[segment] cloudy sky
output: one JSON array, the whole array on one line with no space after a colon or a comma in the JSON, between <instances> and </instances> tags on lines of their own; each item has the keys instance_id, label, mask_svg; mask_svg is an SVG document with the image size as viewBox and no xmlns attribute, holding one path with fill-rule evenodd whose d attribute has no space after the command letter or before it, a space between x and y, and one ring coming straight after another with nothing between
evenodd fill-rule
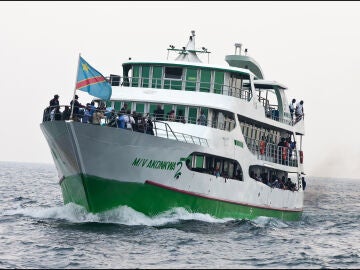
<instances>
[{"instance_id":1,"label":"cloudy sky","mask_svg":"<svg viewBox=\"0 0 360 270\"><path fill-rule=\"evenodd\" d=\"M360 178L359 110L360 91L358 82L360 78L360 2L223 2L147 2L0 2L0 95L2 103L0 113L4 116L0 144L0 161L16 161L20 162L53 163L49 148L39 126L42 119L42 112L54 94L60 94L60 104L68 104L73 95L79 53L94 67L104 75L122 74L122 63L130 57L135 60L165 60L169 43L181 48L186 45L191 30L196 30L196 47L206 46L210 52L210 63L228 65L224 60L226 54L234 54L234 43L241 42L248 50L248 55L252 57L261 65L266 79L279 81L288 87L288 98L304 99L306 135L303 140L305 168L307 175L314 176L348 178ZM89 102L92 98L86 93L78 91L81 103Z\"/></svg>"}]
</instances>

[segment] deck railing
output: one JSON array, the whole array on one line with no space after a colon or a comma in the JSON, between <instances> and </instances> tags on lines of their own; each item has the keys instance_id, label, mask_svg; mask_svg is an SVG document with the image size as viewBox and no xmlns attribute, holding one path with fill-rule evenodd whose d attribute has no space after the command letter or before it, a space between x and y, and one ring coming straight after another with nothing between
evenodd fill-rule
<instances>
[{"instance_id":1,"label":"deck railing","mask_svg":"<svg viewBox=\"0 0 360 270\"><path fill-rule=\"evenodd\" d=\"M209 145L207 139L200 137L180 132L173 131L169 124L165 122L153 119L153 121L148 113L146 116L129 114L128 116L133 116L138 117L137 121L129 131L138 132L149 134L159 137L170 139L174 140L208 147ZM50 107L50 106L45 109L43 115L43 122L52 121L61 121L70 120L70 113L66 115L59 109L67 107L70 108L70 106L60 105L58 112L54 111L57 106ZM100 110L104 115L103 121L99 124L105 127L109 127L111 123L111 117L108 111L104 110ZM74 114L73 119L74 121L81 122L85 124L93 124L90 117L85 121L83 120L84 118L83 112L78 115ZM115 128L119 128L116 120L111 127Z\"/></svg>"},{"instance_id":2,"label":"deck railing","mask_svg":"<svg viewBox=\"0 0 360 270\"><path fill-rule=\"evenodd\" d=\"M267 161L269 162L281 164L293 167L298 167L298 157L297 150L289 147L279 146L275 144L263 141L264 143L260 140L253 139L245 136L245 141L249 149L253 154L257 156L258 159Z\"/></svg>"}]
</instances>

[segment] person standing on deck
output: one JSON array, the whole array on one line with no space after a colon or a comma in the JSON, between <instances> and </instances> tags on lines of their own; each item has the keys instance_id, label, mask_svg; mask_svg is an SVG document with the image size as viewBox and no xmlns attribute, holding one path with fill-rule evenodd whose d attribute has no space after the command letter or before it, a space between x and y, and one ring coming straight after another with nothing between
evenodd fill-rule
<instances>
[{"instance_id":1,"label":"person standing on deck","mask_svg":"<svg viewBox=\"0 0 360 270\"><path fill-rule=\"evenodd\" d=\"M206 126L207 125L206 121L206 117L204 112L202 109L201 112L200 116L197 121L198 123L198 124Z\"/></svg>"},{"instance_id":2,"label":"person standing on deck","mask_svg":"<svg viewBox=\"0 0 360 270\"><path fill-rule=\"evenodd\" d=\"M85 106L81 104L78 100L78 95L75 95L75 99L74 103L73 114L74 121L80 121L79 117L80 118L81 118L83 113L83 111L80 111L80 108L85 108ZM70 108L71 106L72 108L73 100L71 100L70 104Z\"/></svg>"},{"instance_id":3,"label":"person standing on deck","mask_svg":"<svg viewBox=\"0 0 360 270\"><path fill-rule=\"evenodd\" d=\"M292 101L289 106L289 108L291 116L291 121L293 121L293 116L295 111L296 99L292 99Z\"/></svg>"},{"instance_id":4,"label":"person standing on deck","mask_svg":"<svg viewBox=\"0 0 360 270\"><path fill-rule=\"evenodd\" d=\"M305 103L301 100L298 104L297 102L295 113L296 118L296 122L300 121L303 117L304 113L303 103Z\"/></svg>"}]
</instances>

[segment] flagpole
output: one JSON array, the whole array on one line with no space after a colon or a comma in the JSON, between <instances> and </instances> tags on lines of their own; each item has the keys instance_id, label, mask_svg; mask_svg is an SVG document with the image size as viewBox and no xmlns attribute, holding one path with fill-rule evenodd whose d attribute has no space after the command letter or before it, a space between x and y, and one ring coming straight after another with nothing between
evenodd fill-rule
<instances>
[{"instance_id":1,"label":"flagpole","mask_svg":"<svg viewBox=\"0 0 360 270\"><path fill-rule=\"evenodd\" d=\"M75 83L74 92L73 94L72 105L70 119L73 120L72 117L73 119L73 115L74 103L76 90L77 80L79 69L80 59L81 53L79 53L79 55L77 69Z\"/></svg>"}]
</instances>

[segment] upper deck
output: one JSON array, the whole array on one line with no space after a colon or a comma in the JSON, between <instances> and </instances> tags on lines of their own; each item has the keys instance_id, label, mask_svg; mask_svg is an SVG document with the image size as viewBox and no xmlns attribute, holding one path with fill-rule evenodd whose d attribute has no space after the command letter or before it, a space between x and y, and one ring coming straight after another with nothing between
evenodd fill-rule
<instances>
[{"instance_id":1,"label":"upper deck","mask_svg":"<svg viewBox=\"0 0 360 270\"><path fill-rule=\"evenodd\" d=\"M124 63L122 76L112 75L108 78L114 89L110 106L115 107L121 107L124 101L137 102L143 102L145 110L140 112L151 113L153 108L146 110L146 102L150 95L144 95L144 100L138 99L139 89L152 89L152 98L161 97L150 102L160 104L163 108L168 107L176 110L177 106L202 106L197 99L201 99L205 106L211 104L211 99L222 105L223 108L208 106L209 108L230 109L235 113L241 114L244 112L247 118L273 125L291 131L296 124L295 130L299 134L304 134L303 122L294 122L291 117L285 92L287 87L275 81L264 80L261 68L250 56L234 55L232 62L226 61L235 66L223 66L204 63L198 58L197 53L209 53L205 47L200 50L195 50L195 34L193 31L187 46L176 50L171 44L168 52L174 51L178 53L178 57L174 60L154 61L138 61L130 60ZM235 106L229 106L229 98L235 102ZM260 113L254 111L259 107L263 108ZM170 98L177 96L177 102ZM199 117L198 112L191 117ZM183 104L186 100L191 102ZM173 100L169 104L168 99ZM151 107L156 105L147 104ZM138 107L135 103L133 107ZM172 92L167 93L163 90ZM212 94L220 95L218 97Z\"/></svg>"}]
</instances>

